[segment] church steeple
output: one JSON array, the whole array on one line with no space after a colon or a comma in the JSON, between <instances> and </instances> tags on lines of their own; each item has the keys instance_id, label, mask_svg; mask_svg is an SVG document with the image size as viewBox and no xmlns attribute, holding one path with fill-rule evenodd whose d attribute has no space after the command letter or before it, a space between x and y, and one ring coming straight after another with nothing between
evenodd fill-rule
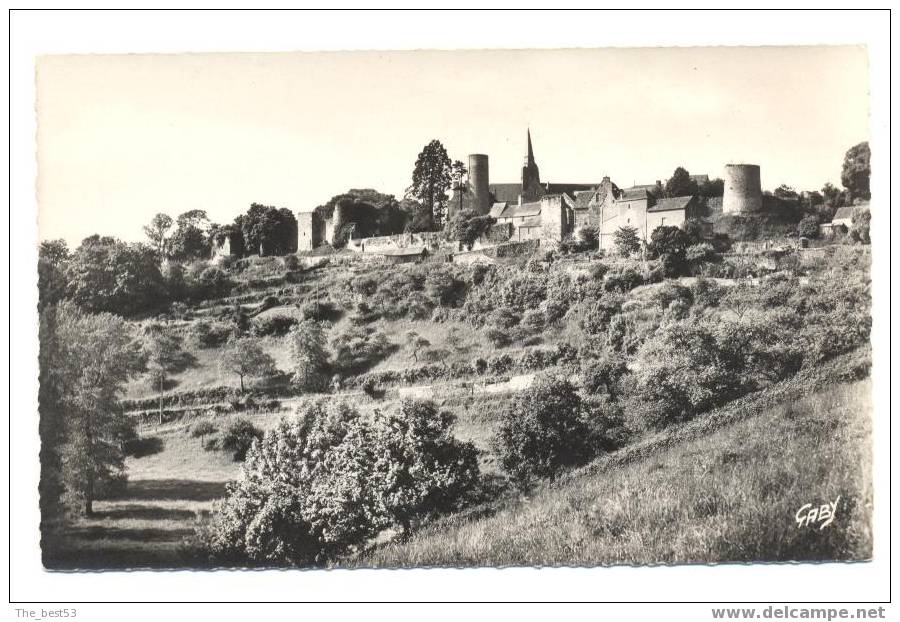
<instances>
[{"instance_id":1,"label":"church steeple","mask_svg":"<svg viewBox=\"0 0 900 622\"><path fill-rule=\"evenodd\" d=\"M521 196L523 201L534 201L540 198L544 194L542 189L540 180L539 169L535 161L530 133L530 127L527 130L527 146L525 160L522 169L522 191Z\"/></svg>"},{"instance_id":2,"label":"church steeple","mask_svg":"<svg viewBox=\"0 0 900 622\"><path fill-rule=\"evenodd\" d=\"M527 130L527 150L525 162L525 166L533 165L535 164L534 159L532 143L530 133L530 127Z\"/></svg>"}]
</instances>

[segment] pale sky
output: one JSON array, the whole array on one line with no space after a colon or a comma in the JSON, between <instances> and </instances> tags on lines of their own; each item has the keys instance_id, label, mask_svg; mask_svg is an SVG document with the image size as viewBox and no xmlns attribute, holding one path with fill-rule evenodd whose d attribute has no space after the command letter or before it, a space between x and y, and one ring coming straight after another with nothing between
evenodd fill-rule
<instances>
[{"instance_id":1,"label":"pale sky","mask_svg":"<svg viewBox=\"0 0 900 622\"><path fill-rule=\"evenodd\" d=\"M465 160L468 153L488 153L491 182L518 182L525 149L525 129L530 127L542 181L596 183L607 174L621 187L668 178L676 166L718 178L727 162L759 163L764 190L786 183L800 189L818 189L828 180L838 186L845 149L868 138L868 71L865 47L722 47L515 51L383 52L82 56L49 56L37 61L40 239L66 238L72 246L93 232L140 241L143 227L157 211L176 216L189 209L205 209L214 222L228 223L254 201L304 212L351 188L372 188L402 197L418 153L429 140L439 138L453 159Z\"/></svg>"}]
</instances>

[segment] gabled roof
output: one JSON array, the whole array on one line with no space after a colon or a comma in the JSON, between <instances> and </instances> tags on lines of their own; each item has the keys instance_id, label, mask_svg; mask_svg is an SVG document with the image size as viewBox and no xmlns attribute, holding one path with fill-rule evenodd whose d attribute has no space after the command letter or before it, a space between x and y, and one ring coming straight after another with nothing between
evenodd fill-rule
<instances>
[{"instance_id":1,"label":"gabled roof","mask_svg":"<svg viewBox=\"0 0 900 622\"><path fill-rule=\"evenodd\" d=\"M840 208L836 211L832 220L852 219L852 218L856 212L858 206L846 206Z\"/></svg>"},{"instance_id":2,"label":"gabled roof","mask_svg":"<svg viewBox=\"0 0 900 622\"><path fill-rule=\"evenodd\" d=\"M507 208L508 204L507 202L498 202L493 204L489 212L489 216L496 218Z\"/></svg>"},{"instance_id":3,"label":"gabled roof","mask_svg":"<svg viewBox=\"0 0 900 622\"><path fill-rule=\"evenodd\" d=\"M633 187L632 188L624 189L617 201L626 201L647 199L649 195L647 188Z\"/></svg>"},{"instance_id":4,"label":"gabled roof","mask_svg":"<svg viewBox=\"0 0 900 622\"><path fill-rule=\"evenodd\" d=\"M499 219L502 218L516 218L534 216L539 215L541 211L541 202L532 202L520 204L516 203L507 205L504 210L494 217Z\"/></svg>"},{"instance_id":5,"label":"gabled roof","mask_svg":"<svg viewBox=\"0 0 900 622\"><path fill-rule=\"evenodd\" d=\"M553 183L549 182L544 184L544 187L549 194L566 194L573 196L576 191L580 191L593 190L598 184L570 183Z\"/></svg>"},{"instance_id":6,"label":"gabled roof","mask_svg":"<svg viewBox=\"0 0 900 622\"><path fill-rule=\"evenodd\" d=\"M694 198L693 196L681 196L683 197L664 198L658 199L655 205L647 209L647 212L658 212L680 210L685 210Z\"/></svg>"},{"instance_id":7,"label":"gabled roof","mask_svg":"<svg viewBox=\"0 0 900 622\"><path fill-rule=\"evenodd\" d=\"M526 228L530 227L534 227L541 226L541 218L539 214L538 216L534 216L526 218L523 222L517 225L518 228L526 227Z\"/></svg>"}]
</instances>

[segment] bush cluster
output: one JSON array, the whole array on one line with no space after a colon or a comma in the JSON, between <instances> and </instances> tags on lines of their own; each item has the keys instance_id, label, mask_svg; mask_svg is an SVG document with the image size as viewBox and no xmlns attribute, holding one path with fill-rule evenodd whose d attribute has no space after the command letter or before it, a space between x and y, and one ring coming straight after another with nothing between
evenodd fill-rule
<instances>
[{"instance_id":1,"label":"bush cluster","mask_svg":"<svg viewBox=\"0 0 900 622\"><path fill-rule=\"evenodd\" d=\"M450 433L453 417L428 402L405 401L392 413L367 417L345 404L317 403L298 413L293 420L283 420L249 451L241 479L230 485L227 496L216 509L210 523L201 529L200 536L214 560L273 565L322 565L359 546L385 528L395 524L405 531L419 518L458 509L476 487L480 477L475 446L455 440Z\"/></svg>"}]
</instances>

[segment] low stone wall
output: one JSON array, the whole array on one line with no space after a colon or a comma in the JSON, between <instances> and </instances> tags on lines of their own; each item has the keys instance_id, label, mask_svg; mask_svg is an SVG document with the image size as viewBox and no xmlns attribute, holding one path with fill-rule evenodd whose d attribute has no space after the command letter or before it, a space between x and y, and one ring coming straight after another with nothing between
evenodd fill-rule
<instances>
[{"instance_id":1,"label":"low stone wall","mask_svg":"<svg viewBox=\"0 0 900 622\"><path fill-rule=\"evenodd\" d=\"M382 236L354 239L350 239L347 243L346 249L356 252L368 252L390 250L411 247L425 247L431 251L449 247L453 248L457 247L457 242L446 240L442 232L425 232L421 233L405 233L388 236Z\"/></svg>"},{"instance_id":2,"label":"low stone wall","mask_svg":"<svg viewBox=\"0 0 900 622\"><path fill-rule=\"evenodd\" d=\"M486 246L469 251L465 251L453 253L452 257L452 261L456 263L491 263L498 258L519 257L533 254L540 247L540 240L535 239L519 242L511 242L490 246Z\"/></svg>"}]
</instances>

